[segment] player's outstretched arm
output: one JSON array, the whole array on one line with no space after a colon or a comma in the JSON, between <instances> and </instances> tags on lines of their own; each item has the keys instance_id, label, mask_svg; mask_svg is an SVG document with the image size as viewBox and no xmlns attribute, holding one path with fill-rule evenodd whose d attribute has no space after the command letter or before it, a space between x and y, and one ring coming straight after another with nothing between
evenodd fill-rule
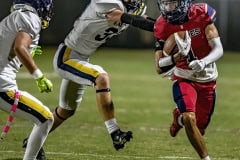
<instances>
[{"instance_id":1,"label":"player's outstretched arm","mask_svg":"<svg viewBox=\"0 0 240 160\"><path fill-rule=\"evenodd\" d=\"M32 75L35 80L38 87L41 92L51 92L53 89L53 85L51 81L46 78L40 70L35 63L35 62L32 57L32 56L29 51L29 47L32 42L32 38L31 37L28 33L24 32L18 32L14 42L13 49L14 52L21 62L27 69Z\"/></svg>"},{"instance_id":2,"label":"player's outstretched arm","mask_svg":"<svg viewBox=\"0 0 240 160\"><path fill-rule=\"evenodd\" d=\"M117 23L124 23L129 24L135 27L137 27L144 30L152 32L154 31L154 27L155 19L148 17L145 14L144 16L129 14L130 13L125 13L122 11L118 9L114 9L116 10L113 10L107 14L106 13L106 18L111 21L113 21Z\"/></svg>"}]
</instances>

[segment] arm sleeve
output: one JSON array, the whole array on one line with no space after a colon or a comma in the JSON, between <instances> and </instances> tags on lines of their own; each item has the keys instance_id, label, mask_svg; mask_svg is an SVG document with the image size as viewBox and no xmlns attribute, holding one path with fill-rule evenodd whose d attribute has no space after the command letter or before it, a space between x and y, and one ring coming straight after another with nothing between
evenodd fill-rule
<instances>
[{"instance_id":1,"label":"arm sleeve","mask_svg":"<svg viewBox=\"0 0 240 160\"><path fill-rule=\"evenodd\" d=\"M159 66L163 73L164 73L172 69L175 65L175 63L173 59L173 55L169 56L160 58L158 64L159 62Z\"/></svg>"},{"instance_id":2,"label":"arm sleeve","mask_svg":"<svg viewBox=\"0 0 240 160\"><path fill-rule=\"evenodd\" d=\"M209 41L210 46L212 47L212 51L208 54L209 55L205 57L201 60L204 60L206 64L207 65L218 60L219 59L223 56L223 49L222 44L220 40L220 37L216 37L218 38L215 38Z\"/></svg>"},{"instance_id":3,"label":"arm sleeve","mask_svg":"<svg viewBox=\"0 0 240 160\"><path fill-rule=\"evenodd\" d=\"M145 18L141 16L133 15L125 13L123 13L123 15L121 17L121 22L124 23L132 25L135 27L137 27L144 30L152 32L154 31L154 26L155 20L151 18Z\"/></svg>"}]
</instances>

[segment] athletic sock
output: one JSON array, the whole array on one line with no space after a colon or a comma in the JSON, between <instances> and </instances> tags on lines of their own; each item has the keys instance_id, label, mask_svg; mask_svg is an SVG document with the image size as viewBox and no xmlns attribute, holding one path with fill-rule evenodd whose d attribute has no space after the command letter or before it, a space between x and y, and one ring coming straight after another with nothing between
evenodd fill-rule
<instances>
[{"instance_id":1,"label":"athletic sock","mask_svg":"<svg viewBox=\"0 0 240 160\"><path fill-rule=\"evenodd\" d=\"M209 156L206 157L201 159L202 160L211 160Z\"/></svg>"},{"instance_id":2,"label":"athletic sock","mask_svg":"<svg viewBox=\"0 0 240 160\"><path fill-rule=\"evenodd\" d=\"M105 125L107 129L109 134L110 134L119 129L119 127L117 123L115 118L112 118L112 119L105 121Z\"/></svg>"}]
</instances>

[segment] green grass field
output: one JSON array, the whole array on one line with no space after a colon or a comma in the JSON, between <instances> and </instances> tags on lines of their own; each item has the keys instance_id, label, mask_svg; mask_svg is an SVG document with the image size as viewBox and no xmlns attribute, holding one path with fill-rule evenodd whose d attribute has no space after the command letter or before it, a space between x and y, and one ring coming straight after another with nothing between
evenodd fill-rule
<instances>
[{"instance_id":1,"label":"green grass field","mask_svg":"<svg viewBox=\"0 0 240 160\"><path fill-rule=\"evenodd\" d=\"M153 54L153 50L121 50L101 49L92 56L91 62L103 66L110 76L111 80L112 97L115 105L116 117L122 130L132 130L135 138L128 144L125 149L118 152L114 150L110 137L107 132L105 126L96 106L95 95L95 90L89 87L86 91L81 106L73 117L67 121L54 132L50 134L44 146L48 160L159 160L157 159L175 160L184 159L195 160L199 159L196 153L191 146L183 130L180 131L179 135L175 138L171 138L168 131L172 118L171 112L175 105L172 99L171 88L171 81L162 78L156 74L154 66ZM217 99L215 113L205 136L206 143L209 153L213 160L236 160L240 159L240 126L239 122L240 116L239 108L240 100L240 78L239 65L240 54L226 53L218 63L219 76L217 88ZM57 106L60 80L54 73L52 65L52 60L53 54L56 48L45 50L44 55L36 58L37 63L46 74L54 83L54 91L51 93L39 93L35 83L23 68L18 76L19 89L28 91L38 98L53 110ZM31 130L32 126L31 122L16 118L5 140L0 143L0 160L20 160L23 155L23 151L21 147L23 138L27 137ZM0 111L0 128L2 128L6 122L8 114Z\"/></svg>"}]
</instances>

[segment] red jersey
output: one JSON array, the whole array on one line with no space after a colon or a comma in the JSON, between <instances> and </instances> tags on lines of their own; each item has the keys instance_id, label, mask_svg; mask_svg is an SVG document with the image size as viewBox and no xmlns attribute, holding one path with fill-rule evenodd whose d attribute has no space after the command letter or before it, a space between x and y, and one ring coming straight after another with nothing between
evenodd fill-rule
<instances>
[{"instance_id":1,"label":"red jersey","mask_svg":"<svg viewBox=\"0 0 240 160\"><path fill-rule=\"evenodd\" d=\"M164 41L172 34L179 31L185 31L185 30L189 31L189 33L191 37L191 44L192 52L188 54L193 54L189 56L190 59L181 61L176 64L176 67L184 69L190 69L188 66L188 62L194 59L200 59L208 55L211 50L211 48L205 35L205 28L210 24L214 22L215 20L216 11L206 3L195 3L190 6L188 14L188 21L182 24L176 25L170 23L165 20L163 16L160 16L157 20L154 27L154 34L155 38L161 41Z\"/></svg>"}]
</instances>

